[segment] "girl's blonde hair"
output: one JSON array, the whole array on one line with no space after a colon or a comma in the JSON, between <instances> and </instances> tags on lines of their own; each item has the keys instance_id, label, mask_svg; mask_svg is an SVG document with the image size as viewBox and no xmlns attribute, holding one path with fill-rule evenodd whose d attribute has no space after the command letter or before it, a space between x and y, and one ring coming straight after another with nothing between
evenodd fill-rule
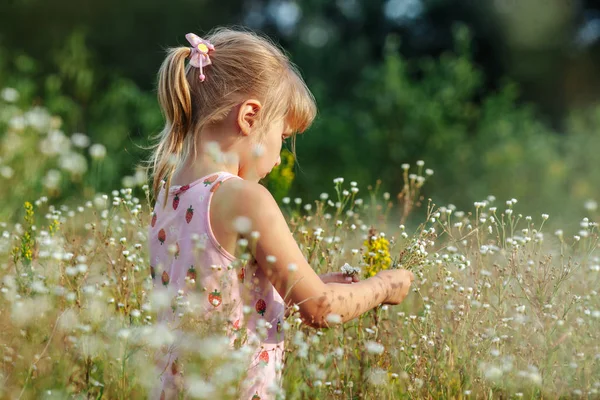
<instances>
[{"instance_id":1,"label":"girl's blonde hair","mask_svg":"<svg viewBox=\"0 0 600 400\"><path fill-rule=\"evenodd\" d=\"M170 188L171 177L191 150L197 152L197 135L205 126L223 121L232 108L250 96L255 97L263 103L257 125L263 128L278 117L284 117L291 130L302 133L310 126L316 115L316 107L314 98L295 67L281 49L268 39L250 31L217 28L203 38L214 45L215 50L210 53L211 65L204 68L205 82L199 80L199 69L185 63L191 52L191 46L170 48L159 70L158 89L159 104L166 120L165 128L156 136L157 142L151 147L152 153L149 163L152 170L154 198L158 195L162 180L166 180L166 191Z\"/></svg>"}]
</instances>

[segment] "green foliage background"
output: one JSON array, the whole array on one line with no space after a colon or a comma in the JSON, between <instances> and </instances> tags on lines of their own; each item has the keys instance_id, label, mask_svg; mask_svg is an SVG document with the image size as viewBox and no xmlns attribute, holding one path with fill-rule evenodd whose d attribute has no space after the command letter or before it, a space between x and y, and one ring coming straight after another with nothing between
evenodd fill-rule
<instances>
[{"instance_id":1,"label":"green foliage background","mask_svg":"<svg viewBox=\"0 0 600 400\"><path fill-rule=\"evenodd\" d=\"M327 26L333 39L323 48L315 49L300 40L301 34L282 34L278 39L303 72L319 104L319 115L313 127L297 139L297 164L292 171L286 162L266 182L279 200L286 195L310 199L331 188L331 180L339 175L365 186L382 179L382 190L398 194L402 184L402 164L422 159L435 173L425 194L440 203L453 203L463 208L491 193L502 201L517 197L526 213L547 212L569 221L569 212L579 214L585 201L600 199L600 174L597 167L597 154L600 149L600 106L595 102L565 110L562 116L549 118L535 103L523 99L521 84L474 59L481 50L481 38L473 34L478 25L442 20L438 23L450 26L449 34L435 54L419 54L414 43L407 47L401 33L377 26L383 2L362 3L361 16L338 21L326 1L302 3L302 23ZM164 12L157 3L131 4L119 14L108 3L78 10L82 17L53 23L42 19L42 11L56 16L73 4L64 0L51 9L36 2L14 2L15 9L2 17L7 24L0 45L0 87L13 87L21 94L15 104L2 103L1 107L16 106L23 110L40 105L62 120L60 128L67 136L80 131L107 148L108 156L100 163L90 163L90 172L80 179L64 180L53 201L121 187L124 177L133 175L139 162L146 157L150 136L161 129L163 121L155 99L154 80L165 47L184 43L183 35L188 29L201 33L218 24L229 24L244 20L249 8L235 2L217 11L199 5L168 9L169 21L158 20ZM12 218L24 200L40 194L42 176L49 164L39 164L37 173L31 169L38 150L34 144L22 146L14 175L4 184L21 187L17 196L4 195L2 218ZM40 45L43 40L26 35L8 21L11 14L15 20L26 17L49 28L46 48ZM149 33L142 10L156 20L157 29ZM0 134L6 136L8 121L3 119ZM363 26L363 31L353 31L351 22ZM269 35L275 28L267 24L263 28ZM168 22L181 16L180 25ZM126 19L138 14L140 19Z\"/></svg>"}]
</instances>

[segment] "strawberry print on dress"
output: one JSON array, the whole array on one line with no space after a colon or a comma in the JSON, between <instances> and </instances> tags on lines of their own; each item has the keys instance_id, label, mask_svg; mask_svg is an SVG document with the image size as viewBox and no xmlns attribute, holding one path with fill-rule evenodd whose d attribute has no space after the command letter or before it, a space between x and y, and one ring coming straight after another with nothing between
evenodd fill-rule
<instances>
[{"instance_id":1,"label":"strawberry print on dress","mask_svg":"<svg viewBox=\"0 0 600 400\"><path fill-rule=\"evenodd\" d=\"M163 271L161 276L161 280L163 285L166 286L169 284L170 280L169 274L165 271Z\"/></svg>"},{"instance_id":2,"label":"strawberry print on dress","mask_svg":"<svg viewBox=\"0 0 600 400\"><path fill-rule=\"evenodd\" d=\"M213 175L205 179L203 183L206 186L208 186L215 182L219 175L217 174L218 175Z\"/></svg>"},{"instance_id":3,"label":"strawberry print on dress","mask_svg":"<svg viewBox=\"0 0 600 400\"><path fill-rule=\"evenodd\" d=\"M212 306L216 308L217 307L221 304L222 300L221 294L216 288L213 292L209 293L208 298L209 302Z\"/></svg>"},{"instance_id":4,"label":"strawberry print on dress","mask_svg":"<svg viewBox=\"0 0 600 400\"><path fill-rule=\"evenodd\" d=\"M259 299L256 303L255 308L258 314L262 315L263 317L266 311L266 304L265 300L261 299Z\"/></svg>"},{"instance_id":5,"label":"strawberry print on dress","mask_svg":"<svg viewBox=\"0 0 600 400\"><path fill-rule=\"evenodd\" d=\"M259 359L262 363L267 364L269 363L269 355L267 351L265 350L261 352L259 356Z\"/></svg>"},{"instance_id":6,"label":"strawberry print on dress","mask_svg":"<svg viewBox=\"0 0 600 400\"><path fill-rule=\"evenodd\" d=\"M187 210L186 212L185 219L188 224L190 223L193 217L194 211L191 205L190 205Z\"/></svg>"},{"instance_id":7,"label":"strawberry print on dress","mask_svg":"<svg viewBox=\"0 0 600 400\"><path fill-rule=\"evenodd\" d=\"M233 323L233 327L234 331L239 331L240 329L240 319L238 319Z\"/></svg>"},{"instance_id":8,"label":"strawberry print on dress","mask_svg":"<svg viewBox=\"0 0 600 400\"><path fill-rule=\"evenodd\" d=\"M196 272L196 271L193 265L191 265L186 274L186 277L191 280L193 280L195 281L197 277Z\"/></svg>"}]
</instances>

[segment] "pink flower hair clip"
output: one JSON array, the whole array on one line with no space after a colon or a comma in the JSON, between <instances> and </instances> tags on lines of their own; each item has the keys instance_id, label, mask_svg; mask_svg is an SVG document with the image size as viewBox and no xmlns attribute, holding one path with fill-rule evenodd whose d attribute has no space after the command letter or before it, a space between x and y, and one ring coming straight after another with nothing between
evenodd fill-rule
<instances>
[{"instance_id":1,"label":"pink flower hair clip","mask_svg":"<svg viewBox=\"0 0 600 400\"><path fill-rule=\"evenodd\" d=\"M188 33L185 37L191 45L190 64L195 67L200 69L200 73L199 78L202 83L206 78L203 72L203 67L212 64L209 55L209 51L214 51L215 49L213 45L209 42L199 37L193 33Z\"/></svg>"}]
</instances>

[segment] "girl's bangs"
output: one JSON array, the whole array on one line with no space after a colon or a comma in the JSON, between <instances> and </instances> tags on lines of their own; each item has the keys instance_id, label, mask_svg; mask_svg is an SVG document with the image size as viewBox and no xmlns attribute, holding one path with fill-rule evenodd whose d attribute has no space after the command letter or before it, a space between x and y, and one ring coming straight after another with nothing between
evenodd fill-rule
<instances>
[{"instance_id":1,"label":"girl's bangs","mask_svg":"<svg viewBox=\"0 0 600 400\"><path fill-rule=\"evenodd\" d=\"M295 133L301 133L307 130L315 119L316 113L316 104L313 96L304 83L294 71L289 71L286 87L287 107L285 114L286 122L291 130Z\"/></svg>"}]
</instances>

